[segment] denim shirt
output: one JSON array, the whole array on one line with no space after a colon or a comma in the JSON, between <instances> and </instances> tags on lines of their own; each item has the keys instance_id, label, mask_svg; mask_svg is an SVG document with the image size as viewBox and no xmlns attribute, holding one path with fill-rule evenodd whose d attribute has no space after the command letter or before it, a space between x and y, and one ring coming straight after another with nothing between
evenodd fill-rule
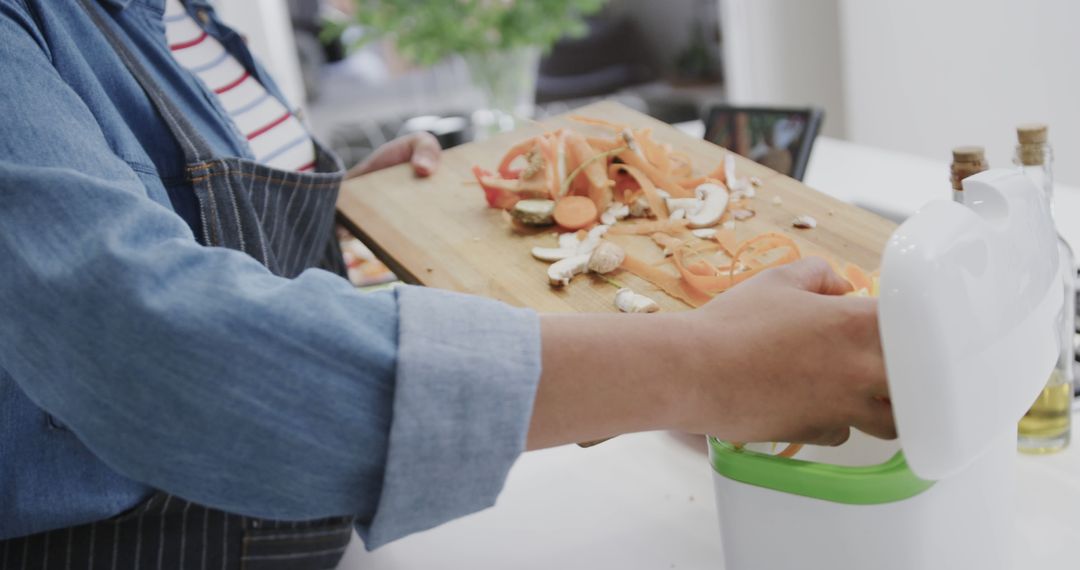
<instances>
[{"instance_id":1,"label":"denim shirt","mask_svg":"<svg viewBox=\"0 0 1080 570\"><path fill-rule=\"evenodd\" d=\"M101 520L130 508L158 489L210 506L249 516L296 520L353 514L368 548L492 505L510 467L523 448L540 368L539 320L533 312L474 297L412 286L375 294L358 294L345 279L312 269L291 280L273 276L255 260L239 252L196 243L197 204L183 177L183 156L148 100L76 1L0 0L0 268L0 539ZM209 92L173 60L164 41L163 0L101 0L110 18L164 88L221 155L250 157L250 149ZM189 0L189 9L208 15L207 28L275 94L279 93L233 32L219 23L203 0Z\"/></svg>"}]
</instances>

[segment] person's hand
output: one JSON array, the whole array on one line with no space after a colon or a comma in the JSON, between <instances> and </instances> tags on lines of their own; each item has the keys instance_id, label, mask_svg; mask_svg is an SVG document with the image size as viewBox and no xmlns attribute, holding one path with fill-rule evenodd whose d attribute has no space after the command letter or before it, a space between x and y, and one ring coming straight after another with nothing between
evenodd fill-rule
<instances>
[{"instance_id":1,"label":"person's hand","mask_svg":"<svg viewBox=\"0 0 1080 570\"><path fill-rule=\"evenodd\" d=\"M822 259L810 258L762 273L729 290L699 309L677 313L637 314L547 314L541 316L542 370L527 442L530 450L572 442L591 441L629 432L669 429L712 435L731 441L773 441L838 445L847 439L851 425L877 437L894 438L896 434L887 388L874 299L841 296L851 289Z\"/></svg>"},{"instance_id":2,"label":"person's hand","mask_svg":"<svg viewBox=\"0 0 1080 570\"><path fill-rule=\"evenodd\" d=\"M441 148L437 139L431 134L427 132L417 132L393 140L379 147L368 157L363 161L349 170L346 177L351 178L393 166L405 163L410 163L416 176L425 177L431 175L437 168L441 154Z\"/></svg>"},{"instance_id":3,"label":"person's hand","mask_svg":"<svg viewBox=\"0 0 1080 570\"><path fill-rule=\"evenodd\" d=\"M712 343L691 385L682 428L695 433L711 433L732 441L782 441L837 445L847 440L850 425L879 438L897 437L887 389L882 351L879 339L875 298L843 297L852 287L819 258L809 258L767 271L721 295L701 309L686 314L698 336L708 336Z\"/></svg>"}]
</instances>

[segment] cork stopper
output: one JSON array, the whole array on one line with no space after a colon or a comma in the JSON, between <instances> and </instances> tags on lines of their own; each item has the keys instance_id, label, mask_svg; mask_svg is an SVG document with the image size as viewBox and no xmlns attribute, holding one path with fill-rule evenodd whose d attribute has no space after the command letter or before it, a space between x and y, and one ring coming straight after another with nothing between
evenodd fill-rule
<instances>
[{"instance_id":1,"label":"cork stopper","mask_svg":"<svg viewBox=\"0 0 1080 570\"><path fill-rule=\"evenodd\" d=\"M1019 143L1017 150L1017 158L1023 166L1035 166L1042 165L1045 161L1044 156L1047 143L1048 128L1046 124L1038 123L1030 123L1017 126L1017 135Z\"/></svg>"},{"instance_id":2,"label":"cork stopper","mask_svg":"<svg viewBox=\"0 0 1080 570\"><path fill-rule=\"evenodd\" d=\"M983 147L977 146L963 146L952 149L953 159L950 180L953 189L959 191L963 190L962 183L963 179L988 169L989 165L985 158L985 151Z\"/></svg>"},{"instance_id":3,"label":"cork stopper","mask_svg":"<svg viewBox=\"0 0 1080 570\"><path fill-rule=\"evenodd\" d=\"M1017 125L1017 136L1020 144L1043 144L1047 142L1048 138L1048 128L1046 124L1040 123L1029 123Z\"/></svg>"},{"instance_id":4,"label":"cork stopper","mask_svg":"<svg viewBox=\"0 0 1080 570\"><path fill-rule=\"evenodd\" d=\"M985 161L985 151L983 147L979 146L961 146L953 149L952 151L954 164L955 162L966 163L972 163Z\"/></svg>"}]
</instances>

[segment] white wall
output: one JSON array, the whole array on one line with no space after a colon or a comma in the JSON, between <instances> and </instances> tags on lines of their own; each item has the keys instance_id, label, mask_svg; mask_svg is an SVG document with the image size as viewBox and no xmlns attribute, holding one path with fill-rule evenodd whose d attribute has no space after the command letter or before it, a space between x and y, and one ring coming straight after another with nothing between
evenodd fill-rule
<instances>
[{"instance_id":1,"label":"white wall","mask_svg":"<svg viewBox=\"0 0 1080 570\"><path fill-rule=\"evenodd\" d=\"M720 0L720 13L725 71L725 87L729 101L736 104L790 105L799 106L815 105L825 108L824 135L843 136L846 131L846 118L842 80L841 51L837 0Z\"/></svg>"},{"instance_id":2,"label":"white wall","mask_svg":"<svg viewBox=\"0 0 1080 570\"><path fill-rule=\"evenodd\" d=\"M948 161L950 148L962 144L985 145L991 166L1010 166L1017 122L1048 121L1055 151L1057 180L1072 184L1080 183L1080 33L1080 2L1071 0L840 0L847 134L851 140Z\"/></svg>"},{"instance_id":3,"label":"white wall","mask_svg":"<svg viewBox=\"0 0 1080 570\"><path fill-rule=\"evenodd\" d=\"M948 162L952 147L970 143L986 146L991 166L1011 166L1016 123L1047 121L1055 151L1057 180L1071 185L1080 183L1080 0L719 0L727 71L726 88L733 102L749 104L818 104L827 109L824 134Z\"/></svg>"}]
</instances>

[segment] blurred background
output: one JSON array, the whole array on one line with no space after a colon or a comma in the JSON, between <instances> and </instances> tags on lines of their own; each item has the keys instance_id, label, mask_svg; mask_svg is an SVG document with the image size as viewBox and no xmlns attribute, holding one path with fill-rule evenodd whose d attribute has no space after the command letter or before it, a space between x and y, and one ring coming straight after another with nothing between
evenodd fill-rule
<instances>
[{"instance_id":1,"label":"blurred background","mask_svg":"<svg viewBox=\"0 0 1080 570\"><path fill-rule=\"evenodd\" d=\"M714 101L760 105L815 105L825 109L824 135L935 158L946 157L951 147L968 141L987 146L990 163L1008 163L1012 154L1011 128L1021 121L1049 122L1059 157L1080 156L1080 130L1060 128L1080 124L1079 36L1072 27L1080 18L1080 4L1072 0L910 0L903 2L884 0L612 0L589 19L586 37L561 41L540 61L536 93L539 114L556 112L599 96L615 96L671 122L699 117L703 107ZM389 40L349 48L364 32L357 28L319 40L322 30L355 20L353 13L366 3L347 0L215 0L224 18L241 30L296 103L306 108L316 130L331 141L356 123L380 123L429 114L466 114L480 102L469 78L468 67L458 56L425 68L400 57ZM1067 184L1080 184L1080 161L1058 160L1056 177Z\"/></svg>"},{"instance_id":2,"label":"blurred background","mask_svg":"<svg viewBox=\"0 0 1080 570\"><path fill-rule=\"evenodd\" d=\"M1080 185L1080 110L1080 75L1076 61L1080 38L1071 27L1080 19L1080 2L1071 0L691 0L215 0L221 16L247 36L250 46L278 79L293 103L303 108L314 131L351 164L380 144L410 130L430 130L449 146L513 126L516 116L543 117L608 97L702 136L710 108L717 104L770 108L786 107L823 110L819 146L849 143L947 163L951 148L963 144L983 145L991 166L1011 165L1017 123L1036 121L1049 123L1058 183ZM808 182L827 190L844 178L839 166L813 180L815 160L811 154Z\"/></svg>"}]
</instances>

